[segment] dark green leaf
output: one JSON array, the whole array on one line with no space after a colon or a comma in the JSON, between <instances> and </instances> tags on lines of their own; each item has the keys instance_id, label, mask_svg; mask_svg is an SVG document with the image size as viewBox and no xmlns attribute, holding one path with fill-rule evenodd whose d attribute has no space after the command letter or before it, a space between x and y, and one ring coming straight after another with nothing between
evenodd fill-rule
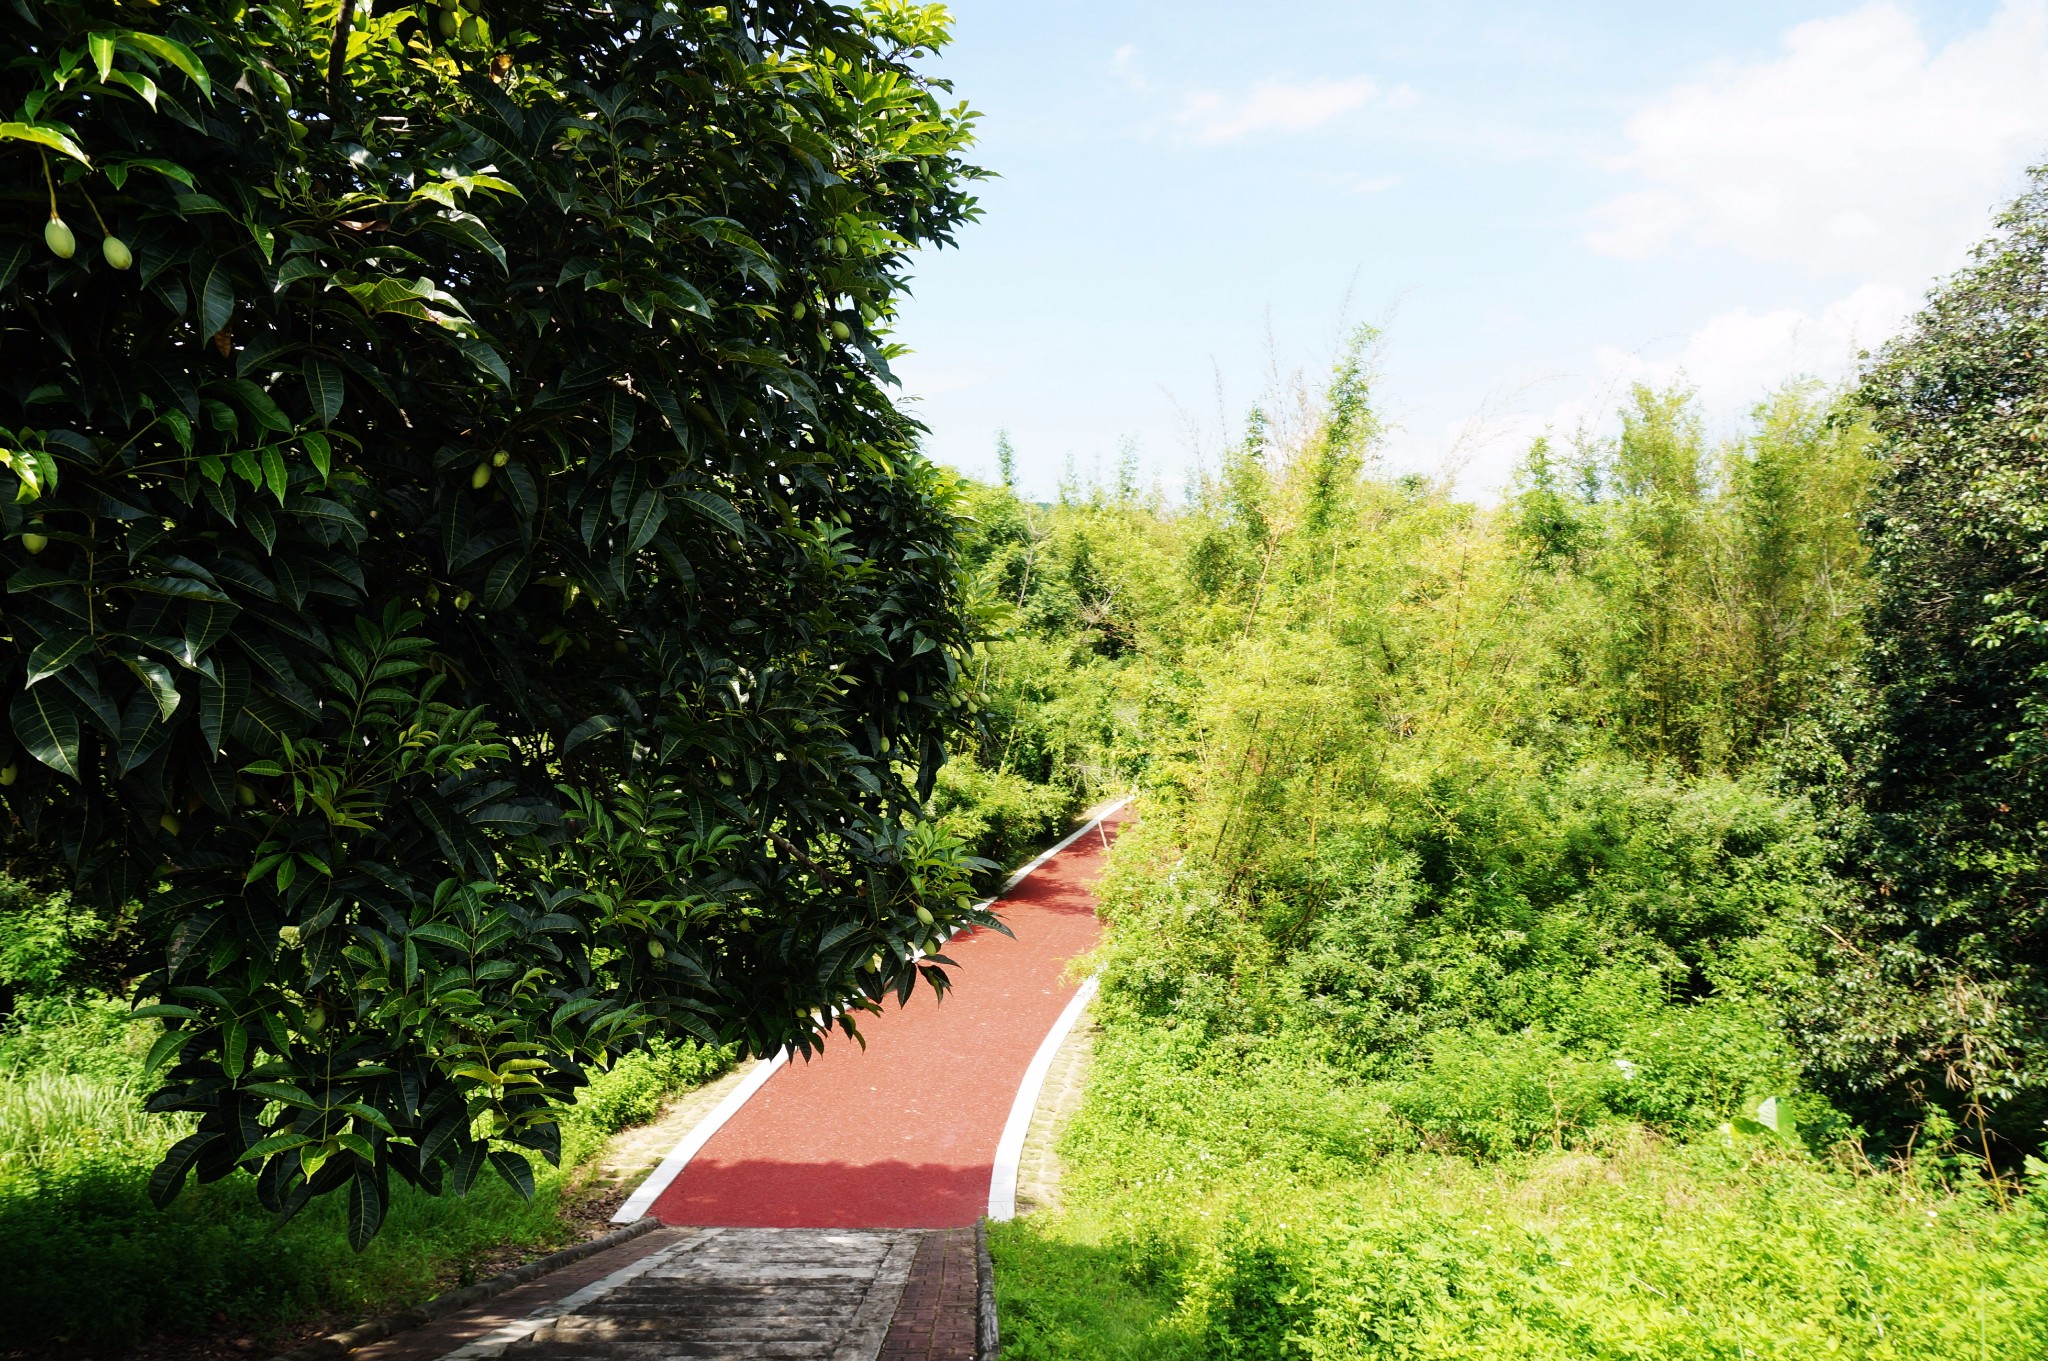
<instances>
[{"instance_id":1,"label":"dark green leaf","mask_svg":"<svg viewBox=\"0 0 2048 1361\"><path fill-rule=\"evenodd\" d=\"M676 499L696 509L728 532L737 536L744 534L744 522L729 501L715 493L699 490L685 490L674 494Z\"/></svg>"},{"instance_id":2,"label":"dark green leaf","mask_svg":"<svg viewBox=\"0 0 2048 1361\"><path fill-rule=\"evenodd\" d=\"M529 1161L521 1154L508 1150L492 1150L489 1155L491 1164L505 1181L515 1189L524 1200L531 1200L535 1190L533 1170Z\"/></svg>"},{"instance_id":3,"label":"dark green leaf","mask_svg":"<svg viewBox=\"0 0 2048 1361\"><path fill-rule=\"evenodd\" d=\"M341 366L322 356L308 356L304 363L302 373L310 406L317 421L323 425L329 425L341 414L346 398L345 380Z\"/></svg>"},{"instance_id":4,"label":"dark green leaf","mask_svg":"<svg viewBox=\"0 0 2048 1361\"><path fill-rule=\"evenodd\" d=\"M386 1203L382 1179L373 1165L359 1165L350 1181L346 1219L348 1239L352 1247L360 1252L376 1234L384 1219Z\"/></svg>"},{"instance_id":5,"label":"dark green leaf","mask_svg":"<svg viewBox=\"0 0 2048 1361\"><path fill-rule=\"evenodd\" d=\"M11 727L26 750L38 761L61 774L75 779L79 777L80 731L77 712L67 697L52 687L40 686L16 696L10 707Z\"/></svg>"},{"instance_id":6,"label":"dark green leaf","mask_svg":"<svg viewBox=\"0 0 2048 1361\"><path fill-rule=\"evenodd\" d=\"M220 1136L212 1131L190 1134L171 1146L152 1173L147 1186L147 1193L152 1203L159 1208L167 1207L178 1195L193 1164Z\"/></svg>"},{"instance_id":7,"label":"dark green leaf","mask_svg":"<svg viewBox=\"0 0 2048 1361\"><path fill-rule=\"evenodd\" d=\"M222 331L232 317L236 300L231 278L224 263L216 263L210 268L200 289L198 324L202 337L211 337Z\"/></svg>"},{"instance_id":8,"label":"dark green leaf","mask_svg":"<svg viewBox=\"0 0 2048 1361\"><path fill-rule=\"evenodd\" d=\"M565 735L560 750L565 757L583 743L605 732L614 730L617 726L613 720L600 713L578 723Z\"/></svg>"},{"instance_id":9,"label":"dark green leaf","mask_svg":"<svg viewBox=\"0 0 2048 1361\"><path fill-rule=\"evenodd\" d=\"M79 657L89 652L93 646L93 639L88 633L66 630L56 630L35 647L28 660L28 671L23 683L25 687L33 687L39 682L63 670Z\"/></svg>"},{"instance_id":10,"label":"dark green leaf","mask_svg":"<svg viewBox=\"0 0 2048 1361\"><path fill-rule=\"evenodd\" d=\"M639 496L634 503L628 518L626 552L638 552L655 536L667 514L667 502L659 492L650 489Z\"/></svg>"}]
</instances>

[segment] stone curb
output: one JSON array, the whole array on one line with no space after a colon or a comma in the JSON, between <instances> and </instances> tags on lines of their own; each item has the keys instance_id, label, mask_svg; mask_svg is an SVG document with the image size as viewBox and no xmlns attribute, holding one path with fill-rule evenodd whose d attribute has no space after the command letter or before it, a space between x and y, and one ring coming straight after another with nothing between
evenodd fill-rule
<instances>
[{"instance_id":1,"label":"stone curb","mask_svg":"<svg viewBox=\"0 0 2048 1361\"><path fill-rule=\"evenodd\" d=\"M653 1231L661 1225L654 1218L644 1218L608 1234L556 1252L482 1282L444 1293L415 1307L378 1317L355 1327L308 1342L275 1357L270 1361L331 1361L358 1348L410 1330L497 1296L570 1264Z\"/></svg>"},{"instance_id":2,"label":"stone curb","mask_svg":"<svg viewBox=\"0 0 2048 1361\"><path fill-rule=\"evenodd\" d=\"M976 1361L998 1361L1000 1354L1000 1338L994 1290L992 1262L987 1240L987 1219L976 1223L977 1287L977 1307L975 1353Z\"/></svg>"}]
</instances>

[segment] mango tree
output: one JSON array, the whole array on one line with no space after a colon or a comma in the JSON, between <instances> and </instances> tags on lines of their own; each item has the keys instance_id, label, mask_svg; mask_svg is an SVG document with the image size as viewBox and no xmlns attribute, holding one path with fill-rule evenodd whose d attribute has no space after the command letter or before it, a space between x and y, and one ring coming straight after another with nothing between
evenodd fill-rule
<instances>
[{"instance_id":1,"label":"mango tree","mask_svg":"<svg viewBox=\"0 0 2048 1361\"><path fill-rule=\"evenodd\" d=\"M345 1188L358 1243L376 1232L392 1175L460 1192L488 1165L524 1188L587 1068L655 1034L805 1051L892 992L945 984L938 941L977 914L962 891L973 862L916 815L967 700L960 659L978 627L953 559L953 488L889 398L889 324L913 248L944 245L973 214L969 111L913 64L946 41L943 10L882 0L857 10L806 0L722 4L496 0L153 5L24 0L0 10L0 524L3 798L14 852L58 868L120 925L127 980L160 1023L157 1107L198 1116L157 1172L157 1194L246 1169L278 1212Z\"/></svg>"}]
</instances>

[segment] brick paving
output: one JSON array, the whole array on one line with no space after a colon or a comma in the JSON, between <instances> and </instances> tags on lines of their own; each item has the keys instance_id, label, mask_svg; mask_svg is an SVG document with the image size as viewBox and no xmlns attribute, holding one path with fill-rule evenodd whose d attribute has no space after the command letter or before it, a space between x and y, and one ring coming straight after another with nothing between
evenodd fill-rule
<instances>
[{"instance_id":1,"label":"brick paving","mask_svg":"<svg viewBox=\"0 0 2048 1361\"><path fill-rule=\"evenodd\" d=\"M976 1322L979 1291L976 1233L972 1228L928 1231L920 1242L889 1329L876 1361L976 1361Z\"/></svg>"},{"instance_id":2,"label":"brick paving","mask_svg":"<svg viewBox=\"0 0 2048 1361\"><path fill-rule=\"evenodd\" d=\"M550 1273L467 1310L348 1353L350 1361L435 1361L449 1352L593 1284L643 1258L689 1238L688 1230L659 1229Z\"/></svg>"},{"instance_id":3,"label":"brick paving","mask_svg":"<svg viewBox=\"0 0 2048 1361\"><path fill-rule=\"evenodd\" d=\"M821 1361L975 1360L976 1256L975 1231L668 1228L644 1236L448 1318L352 1353L351 1361L691 1361L713 1358Z\"/></svg>"}]
</instances>

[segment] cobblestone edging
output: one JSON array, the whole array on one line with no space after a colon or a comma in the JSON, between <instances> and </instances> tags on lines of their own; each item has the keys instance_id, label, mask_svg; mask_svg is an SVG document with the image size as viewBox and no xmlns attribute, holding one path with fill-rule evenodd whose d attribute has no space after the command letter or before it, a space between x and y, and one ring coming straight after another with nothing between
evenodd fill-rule
<instances>
[{"instance_id":1,"label":"cobblestone edging","mask_svg":"<svg viewBox=\"0 0 2048 1361\"><path fill-rule=\"evenodd\" d=\"M995 1300L992 1263L987 1242L986 1220L975 1228L978 1284L976 1318L975 1361L998 1361L1000 1353L1000 1332Z\"/></svg>"},{"instance_id":2,"label":"cobblestone edging","mask_svg":"<svg viewBox=\"0 0 2048 1361\"><path fill-rule=\"evenodd\" d=\"M385 1315L352 1328L319 1338L274 1357L271 1361L330 1361L352 1351L421 1326L476 1305L557 1270L641 1236L661 1226L655 1220L643 1219L626 1227L544 1257L490 1279L439 1295L416 1307Z\"/></svg>"}]
</instances>

